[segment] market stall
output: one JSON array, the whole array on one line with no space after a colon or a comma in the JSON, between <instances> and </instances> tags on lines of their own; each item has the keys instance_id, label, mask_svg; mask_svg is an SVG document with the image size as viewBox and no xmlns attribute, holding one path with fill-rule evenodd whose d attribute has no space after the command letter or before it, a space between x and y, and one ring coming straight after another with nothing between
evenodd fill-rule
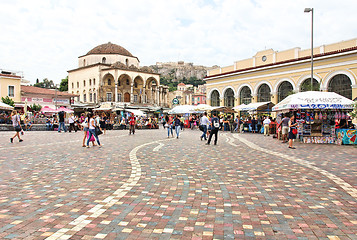
<instances>
[{"instance_id":1,"label":"market stall","mask_svg":"<svg viewBox=\"0 0 357 240\"><path fill-rule=\"evenodd\" d=\"M336 125L343 121L346 121L349 117L347 113L353 109L353 101L333 92L327 92L309 91L307 92L302 92L291 95L287 97L273 108L273 111L280 112L289 112L295 115L298 125L297 129L299 138L303 143L337 143L336 138Z\"/></svg>"}]
</instances>

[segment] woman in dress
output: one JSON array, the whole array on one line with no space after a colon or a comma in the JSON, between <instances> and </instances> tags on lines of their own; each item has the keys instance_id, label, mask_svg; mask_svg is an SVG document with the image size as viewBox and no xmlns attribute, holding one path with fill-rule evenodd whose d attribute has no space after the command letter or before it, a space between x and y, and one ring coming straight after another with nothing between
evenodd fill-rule
<instances>
[{"instance_id":1,"label":"woman in dress","mask_svg":"<svg viewBox=\"0 0 357 240\"><path fill-rule=\"evenodd\" d=\"M289 143L289 148L291 149L295 149L295 147L293 147L293 139L296 139L297 127L298 124L297 123L295 120L295 118L293 114L290 118L289 125L289 131L288 135Z\"/></svg>"},{"instance_id":2,"label":"woman in dress","mask_svg":"<svg viewBox=\"0 0 357 240\"><path fill-rule=\"evenodd\" d=\"M104 112L102 115L102 116L99 121L101 130L102 130L104 135L106 132L106 127L107 129L106 124L106 122L107 118Z\"/></svg>"}]
</instances>

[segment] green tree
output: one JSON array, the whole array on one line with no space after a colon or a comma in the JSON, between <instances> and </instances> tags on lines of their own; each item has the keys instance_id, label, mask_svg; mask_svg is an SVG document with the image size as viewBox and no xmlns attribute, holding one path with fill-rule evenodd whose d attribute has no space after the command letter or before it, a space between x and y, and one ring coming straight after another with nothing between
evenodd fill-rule
<instances>
[{"instance_id":1,"label":"green tree","mask_svg":"<svg viewBox=\"0 0 357 240\"><path fill-rule=\"evenodd\" d=\"M311 82L310 80L308 81L304 81L302 85L301 86L301 92L310 91L311 91ZM314 81L313 83L312 90L313 91L320 91L320 87L319 83L318 83Z\"/></svg>"},{"instance_id":2,"label":"green tree","mask_svg":"<svg viewBox=\"0 0 357 240\"><path fill-rule=\"evenodd\" d=\"M6 98L3 97L1 98L2 102L13 107L15 106L14 101L8 96L4 97Z\"/></svg>"},{"instance_id":3,"label":"green tree","mask_svg":"<svg viewBox=\"0 0 357 240\"><path fill-rule=\"evenodd\" d=\"M55 87L55 85L53 81L52 80L48 80L46 77L42 82L39 82L33 85L36 87L51 89L54 89Z\"/></svg>"},{"instance_id":4,"label":"green tree","mask_svg":"<svg viewBox=\"0 0 357 240\"><path fill-rule=\"evenodd\" d=\"M32 104L34 105L30 105L30 107L33 111L37 112L41 110L42 108L42 106L38 104Z\"/></svg>"},{"instance_id":5,"label":"green tree","mask_svg":"<svg viewBox=\"0 0 357 240\"><path fill-rule=\"evenodd\" d=\"M353 111L350 113L352 117L353 118L357 119L357 102L355 102L353 106Z\"/></svg>"},{"instance_id":6,"label":"green tree","mask_svg":"<svg viewBox=\"0 0 357 240\"><path fill-rule=\"evenodd\" d=\"M59 91L66 92L68 91L68 75L66 78L61 80Z\"/></svg>"}]
</instances>

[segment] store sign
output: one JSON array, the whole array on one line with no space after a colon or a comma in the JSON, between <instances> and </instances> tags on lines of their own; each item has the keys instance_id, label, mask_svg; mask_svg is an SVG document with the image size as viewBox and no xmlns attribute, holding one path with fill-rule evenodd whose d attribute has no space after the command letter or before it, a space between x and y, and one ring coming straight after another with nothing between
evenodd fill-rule
<instances>
[{"instance_id":1,"label":"store sign","mask_svg":"<svg viewBox=\"0 0 357 240\"><path fill-rule=\"evenodd\" d=\"M173 104L179 104L179 100L176 98L175 97L172 101Z\"/></svg>"},{"instance_id":2,"label":"store sign","mask_svg":"<svg viewBox=\"0 0 357 240\"><path fill-rule=\"evenodd\" d=\"M340 103L342 102L342 98L335 97L333 98L298 98L298 99L307 103L315 103L319 102L324 103Z\"/></svg>"},{"instance_id":3,"label":"store sign","mask_svg":"<svg viewBox=\"0 0 357 240\"><path fill-rule=\"evenodd\" d=\"M43 102L43 98L32 98L32 102Z\"/></svg>"},{"instance_id":4,"label":"store sign","mask_svg":"<svg viewBox=\"0 0 357 240\"><path fill-rule=\"evenodd\" d=\"M300 108L313 109L339 109L352 108L352 106L340 104L300 104Z\"/></svg>"},{"instance_id":5,"label":"store sign","mask_svg":"<svg viewBox=\"0 0 357 240\"><path fill-rule=\"evenodd\" d=\"M56 103L65 104L69 104L69 99L57 99L57 102L56 99L53 99L53 103L58 102Z\"/></svg>"}]
</instances>

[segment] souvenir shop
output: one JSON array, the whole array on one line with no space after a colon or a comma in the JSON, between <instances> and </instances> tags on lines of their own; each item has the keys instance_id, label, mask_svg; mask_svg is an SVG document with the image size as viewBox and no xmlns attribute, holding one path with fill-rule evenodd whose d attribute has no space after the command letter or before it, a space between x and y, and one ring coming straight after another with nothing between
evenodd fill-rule
<instances>
[{"instance_id":1,"label":"souvenir shop","mask_svg":"<svg viewBox=\"0 0 357 240\"><path fill-rule=\"evenodd\" d=\"M332 144L336 143L336 125L342 121L346 121L346 118L348 118L347 111L330 110L318 109L303 109L295 111L296 120L299 124L297 129L300 140L305 143L317 143Z\"/></svg>"},{"instance_id":2,"label":"souvenir shop","mask_svg":"<svg viewBox=\"0 0 357 240\"><path fill-rule=\"evenodd\" d=\"M279 103L273 108L273 111L285 113L289 111L291 116L293 113L298 124L297 130L298 138L305 143L330 144L339 144L340 139L336 137L336 126L339 126L343 122L347 122L349 117L348 113L353 109L353 101L332 92L301 92L289 96Z\"/></svg>"}]
</instances>

